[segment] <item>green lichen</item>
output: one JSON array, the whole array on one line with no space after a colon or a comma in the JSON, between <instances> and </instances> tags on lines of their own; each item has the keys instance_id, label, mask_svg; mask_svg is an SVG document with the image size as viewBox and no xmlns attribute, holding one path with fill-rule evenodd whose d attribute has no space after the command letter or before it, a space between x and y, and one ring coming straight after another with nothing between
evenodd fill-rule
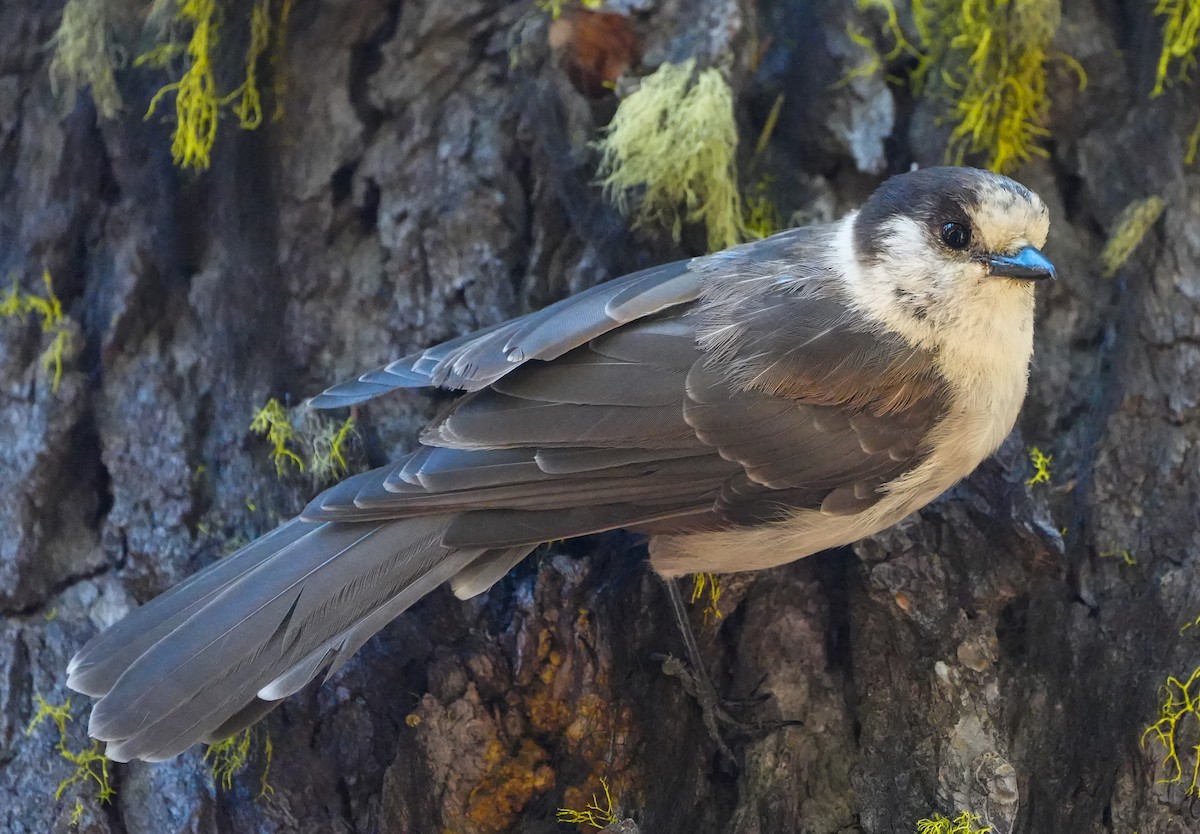
<instances>
[{"instance_id":1,"label":"green lichen","mask_svg":"<svg viewBox=\"0 0 1200 834\"><path fill-rule=\"evenodd\" d=\"M53 51L53 57L48 69L52 92L62 96L68 108L73 106L77 91L89 88L97 111L103 118L112 119L118 115L124 103L115 78L115 72L125 61L124 51L115 43L105 0L70 0L64 7L60 24L49 44Z\"/></svg>"},{"instance_id":2,"label":"green lichen","mask_svg":"<svg viewBox=\"0 0 1200 834\"><path fill-rule=\"evenodd\" d=\"M1182 783L1185 775L1185 767L1180 754L1180 747L1185 744L1191 747L1192 762L1186 795L1200 796L1200 745L1182 741L1181 734L1186 726L1191 725L1191 736L1194 740L1200 716L1197 711L1200 700L1200 668L1196 668L1185 682L1174 676L1169 676L1162 690L1162 703L1159 710L1159 719L1144 730L1142 737L1142 746L1152 739L1163 748L1163 759L1161 764L1168 774L1158 782L1164 784Z\"/></svg>"},{"instance_id":3,"label":"green lichen","mask_svg":"<svg viewBox=\"0 0 1200 834\"><path fill-rule=\"evenodd\" d=\"M67 789L76 784L94 782L97 799L104 804L110 803L116 792L112 787L105 757L100 741L93 741L91 745L78 751L73 751L68 747L67 724L72 718L70 699L59 705L50 704L42 695L38 694L33 698L37 710L26 729L26 735L32 735L41 724L48 721L54 725L58 734L56 749L59 756L74 765L72 773L58 784L55 793L55 800L60 800Z\"/></svg>"},{"instance_id":4,"label":"green lichen","mask_svg":"<svg viewBox=\"0 0 1200 834\"><path fill-rule=\"evenodd\" d=\"M1115 222L1113 230L1101 254L1105 277L1112 277L1128 260L1150 230L1162 215L1166 204L1159 196L1152 196L1131 203L1124 209Z\"/></svg>"},{"instance_id":5,"label":"green lichen","mask_svg":"<svg viewBox=\"0 0 1200 834\"><path fill-rule=\"evenodd\" d=\"M992 831L992 827L976 827L979 817L963 810L955 818L951 819L935 813L932 818L919 820L916 825L917 834L987 834Z\"/></svg>"},{"instance_id":6,"label":"green lichen","mask_svg":"<svg viewBox=\"0 0 1200 834\"><path fill-rule=\"evenodd\" d=\"M260 776L259 797L264 799L275 791L269 783L270 768L273 760L273 744L269 733L260 723L207 747L204 758L213 777L214 784L225 790L231 790L236 776L248 766L257 753L262 762L262 772Z\"/></svg>"},{"instance_id":7,"label":"green lichen","mask_svg":"<svg viewBox=\"0 0 1200 834\"><path fill-rule=\"evenodd\" d=\"M734 116L732 91L721 70L714 68L698 70L694 59L678 64L664 64L642 80L639 89L623 99L598 145L601 155L598 178L608 198L638 227L667 228L678 241L684 222L701 223L706 229L708 250L715 251L738 243L744 236L742 203L738 188L736 157L738 138Z\"/></svg>"}]
</instances>

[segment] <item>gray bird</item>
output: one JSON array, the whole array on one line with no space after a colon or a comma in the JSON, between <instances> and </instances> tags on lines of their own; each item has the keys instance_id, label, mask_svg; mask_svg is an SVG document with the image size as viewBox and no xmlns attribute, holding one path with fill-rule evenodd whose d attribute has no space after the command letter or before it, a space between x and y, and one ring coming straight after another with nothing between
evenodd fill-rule
<instances>
[{"instance_id":1,"label":"gray bird","mask_svg":"<svg viewBox=\"0 0 1200 834\"><path fill-rule=\"evenodd\" d=\"M97 699L88 727L114 760L164 760L198 742L221 739L253 723L319 674L331 675L380 628L444 582L463 600L483 593L542 542L621 528L647 533L651 565L661 576L766 569L878 532L925 505L972 471L1009 434L1025 395L1033 341L1034 283L1056 274L1040 250L1048 236L1048 211L1038 196L1006 177L967 168L929 168L890 178L859 210L832 224L799 228L712 255L660 266L607 282L535 312L409 355L315 397L315 408L350 406L400 388L432 387L466 392L425 428L417 449L391 465L349 478L318 496L294 519L144 605L90 641L70 662L68 686Z\"/></svg>"}]
</instances>

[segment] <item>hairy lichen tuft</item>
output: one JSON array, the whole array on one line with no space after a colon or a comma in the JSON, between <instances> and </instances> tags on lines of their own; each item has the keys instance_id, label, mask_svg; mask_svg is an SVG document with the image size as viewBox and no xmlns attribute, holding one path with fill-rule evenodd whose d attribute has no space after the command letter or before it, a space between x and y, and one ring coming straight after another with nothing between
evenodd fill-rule
<instances>
[{"instance_id":1,"label":"hairy lichen tuft","mask_svg":"<svg viewBox=\"0 0 1200 834\"><path fill-rule=\"evenodd\" d=\"M331 420L320 418L314 421L316 425L312 428L310 438L310 470L314 481L319 484L335 481L348 473L349 466L345 456L349 445L355 434L355 422L351 416L339 425Z\"/></svg>"},{"instance_id":2,"label":"hairy lichen tuft","mask_svg":"<svg viewBox=\"0 0 1200 834\"><path fill-rule=\"evenodd\" d=\"M1196 64L1196 50L1200 43L1200 0L1158 0L1153 11L1154 16L1162 18L1162 34L1163 40L1156 68L1155 83L1150 97L1156 97L1162 94L1168 86L1181 81L1185 83L1189 80L1189 74Z\"/></svg>"},{"instance_id":3,"label":"hairy lichen tuft","mask_svg":"<svg viewBox=\"0 0 1200 834\"><path fill-rule=\"evenodd\" d=\"M1051 42L1061 20L1060 0L913 0L911 6L916 39L915 46L903 34L893 0L860 0L860 8L882 10L887 18L881 27L894 44L890 52L881 56L866 36L852 31L851 38L867 49L868 60L850 73L850 77L876 71L903 54L917 59L907 78L914 93L929 95L943 104L942 122L952 125L945 156L947 163L962 164L969 158L979 158L990 169L1004 173L1030 159L1049 155L1041 143L1049 134L1046 127L1050 103L1047 91L1046 66L1050 59L1060 59L1078 75L1081 90L1087 77L1077 60L1051 51Z\"/></svg>"},{"instance_id":4,"label":"hairy lichen tuft","mask_svg":"<svg viewBox=\"0 0 1200 834\"><path fill-rule=\"evenodd\" d=\"M337 480L349 472L349 464L346 456L357 433L353 417L339 423L307 407L287 408L273 397L255 416L249 430L266 437L272 448L271 454L278 476L282 478L290 466L302 473L308 470L315 486L320 486Z\"/></svg>"},{"instance_id":5,"label":"hairy lichen tuft","mask_svg":"<svg viewBox=\"0 0 1200 834\"><path fill-rule=\"evenodd\" d=\"M987 834L992 831L992 827L975 827L980 822L979 817L966 811L961 811L958 816L952 819L944 817L939 814L934 814L932 818L919 820L916 825L917 834Z\"/></svg>"},{"instance_id":6,"label":"hairy lichen tuft","mask_svg":"<svg viewBox=\"0 0 1200 834\"><path fill-rule=\"evenodd\" d=\"M76 94L80 89L89 88L97 111L103 118L114 119L124 104L116 82L115 71L125 62L125 53L115 42L105 0L70 0L64 7L60 24L50 42L54 54L48 69L52 93L61 94L68 107L73 106Z\"/></svg>"},{"instance_id":7,"label":"hairy lichen tuft","mask_svg":"<svg viewBox=\"0 0 1200 834\"><path fill-rule=\"evenodd\" d=\"M1128 260L1150 230L1162 215L1166 203L1157 195L1130 203L1121 213L1114 224L1114 228L1101 254L1105 277L1112 277Z\"/></svg>"},{"instance_id":8,"label":"hairy lichen tuft","mask_svg":"<svg viewBox=\"0 0 1200 834\"><path fill-rule=\"evenodd\" d=\"M172 139L172 156L177 165L200 170L209 168L211 151L216 138L221 102L213 67L213 52L218 42L221 24L221 12L215 0L179 0L178 19L191 26L191 36L184 50L188 65L179 80L165 85L152 98L146 114L147 120L154 114L161 100L170 93L175 93L176 123ZM149 63L158 64L167 58L168 53L153 51L138 58L135 64Z\"/></svg>"},{"instance_id":9,"label":"hairy lichen tuft","mask_svg":"<svg viewBox=\"0 0 1200 834\"><path fill-rule=\"evenodd\" d=\"M739 243L744 231L736 165L737 136L731 87L717 67L698 70L694 59L678 64L664 64L642 80L640 88L622 100L598 147L601 152L599 180L608 198L638 227L654 226L667 228L678 241L684 222L702 223L707 231L707 248L712 252Z\"/></svg>"},{"instance_id":10,"label":"hairy lichen tuft","mask_svg":"<svg viewBox=\"0 0 1200 834\"><path fill-rule=\"evenodd\" d=\"M26 730L26 735L31 735L44 721L50 721L56 728L59 736L56 748L59 756L75 766L71 775L61 781L55 790L55 799L59 800L70 786L80 783L94 782L96 786L96 797L102 803L109 803L117 792L112 788L107 765L109 760L104 756L101 742L93 741L91 745L78 751L71 750L67 744L67 724L72 718L70 698L60 705L50 704L42 695L36 694L33 699L37 709Z\"/></svg>"},{"instance_id":11,"label":"hairy lichen tuft","mask_svg":"<svg viewBox=\"0 0 1200 834\"><path fill-rule=\"evenodd\" d=\"M900 24L894 0L857 0L858 7L861 11L868 12L873 10L882 12L884 19L880 27L884 36L892 42L887 52L881 53L872 38L852 24L848 25L846 32L850 40L864 51L867 58L849 71L835 86L844 86L857 78L870 77L885 70L887 65L904 55L916 58L921 57L921 51L909 41ZM889 79L900 83L901 79L889 77Z\"/></svg>"},{"instance_id":12,"label":"hairy lichen tuft","mask_svg":"<svg viewBox=\"0 0 1200 834\"><path fill-rule=\"evenodd\" d=\"M1042 483L1048 483L1051 477L1050 464L1053 459L1052 455L1046 455L1036 446L1029 449L1029 458L1034 468L1034 472L1032 476L1026 480L1026 484L1031 486Z\"/></svg>"},{"instance_id":13,"label":"hairy lichen tuft","mask_svg":"<svg viewBox=\"0 0 1200 834\"><path fill-rule=\"evenodd\" d=\"M614 807L609 785L606 779L600 778L600 783L604 797L603 806L595 793L592 794L591 801L581 810L566 808L559 808L556 813L558 821L562 823L588 826L598 829L602 829L618 821Z\"/></svg>"},{"instance_id":14,"label":"hairy lichen tuft","mask_svg":"<svg viewBox=\"0 0 1200 834\"><path fill-rule=\"evenodd\" d=\"M51 391L57 392L62 378L65 361L73 346L72 335L63 312L62 305L53 288L52 278L48 270L43 270L44 297L21 291L15 275L10 290L0 295L0 318L24 318L31 315L38 319L43 333L49 335L49 343L40 356L40 361L44 370L51 378Z\"/></svg>"},{"instance_id":15,"label":"hairy lichen tuft","mask_svg":"<svg viewBox=\"0 0 1200 834\"><path fill-rule=\"evenodd\" d=\"M693 588L690 601L693 605L702 600L706 603L702 613L706 623L711 619L718 622L723 616L719 606L722 590L718 575L711 573L698 573L693 576Z\"/></svg>"},{"instance_id":16,"label":"hairy lichen tuft","mask_svg":"<svg viewBox=\"0 0 1200 834\"><path fill-rule=\"evenodd\" d=\"M183 57L184 69L178 79L163 86L152 98L146 114L147 119L153 116L162 100L173 92L175 96L175 126L172 137L172 157L180 167L202 170L209 168L223 107L230 105L242 128L253 131L263 122L262 98L258 78L259 62L274 42L272 63L278 67L293 0L256 0L250 8L248 44L246 49L243 82L230 93L222 94L216 79L214 57L225 26L224 12L217 0L178 0L175 15L176 23L191 33L185 46L169 41L157 45L139 57L134 64L170 69L179 57ZM282 91L282 73L277 73L276 95Z\"/></svg>"},{"instance_id":17,"label":"hairy lichen tuft","mask_svg":"<svg viewBox=\"0 0 1200 834\"><path fill-rule=\"evenodd\" d=\"M272 447L272 457L278 477L283 477L289 465L294 466L302 473L305 469L304 461L295 449L296 439L296 432L289 413L276 398L271 398L257 413L250 425L250 431L265 436Z\"/></svg>"},{"instance_id":18,"label":"hairy lichen tuft","mask_svg":"<svg viewBox=\"0 0 1200 834\"><path fill-rule=\"evenodd\" d=\"M262 724L257 724L207 747L204 756L216 785L225 790L232 790L234 777L247 767L257 750L262 761L262 772L260 777L259 798L265 798L275 791L269 783L270 768L273 760L273 744L269 733Z\"/></svg>"},{"instance_id":19,"label":"hairy lichen tuft","mask_svg":"<svg viewBox=\"0 0 1200 834\"><path fill-rule=\"evenodd\" d=\"M918 0L913 4L917 27L926 50L913 73L914 88L926 87L949 102L947 118L953 125L946 153L947 161L961 165L968 156L982 156L988 168L1003 173L1032 158L1049 156L1039 142L1050 134L1045 127L1049 109L1045 68L1049 47L1061 19L1059 0L967 0L961 3L944 0Z\"/></svg>"},{"instance_id":20,"label":"hairy lichen tuft","mask_svg":"<svg viewBox=\"0 0 1200 834\"><path fill-rule=\"evenodd\" d=\"M1200 700L1200 667L1197 667L1185 682L1174 676L1170 676L1162 688L1163 700L1159 710L1159 720L1145 729L1142 738L1143 747L1148 739L1152 739L1162 746L1164 753L1162 765L1167 771L1165 778L1159 780L1160 784L1180 783L1184 780L1185 769L1179 750L1183 740L1180 736L1186 725L1192 725L1190 746L1194 741L1200 716L1196 710ZM1187 795L1200 796L1200 744L1194 744L1192 751L1193 760L1191 764Z\"/></svg>"}]
</instances>

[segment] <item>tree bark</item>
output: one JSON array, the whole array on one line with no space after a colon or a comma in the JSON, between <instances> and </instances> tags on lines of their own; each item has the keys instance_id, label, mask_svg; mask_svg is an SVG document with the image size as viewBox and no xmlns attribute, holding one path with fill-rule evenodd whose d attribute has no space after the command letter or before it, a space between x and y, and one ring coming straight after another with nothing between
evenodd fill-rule
<instances>
[{"instance_id":1,"label":"tree bark","mask_svg":"<svg viewBox=\"0 0 1200 834\"><path fill-rule=\"evenodd\" d=\"M1042 293L1030 394L1017 432L975 475L916 516L860 544L755 575L726 577L719 622L694 617L715 683L729 697L770 696L746 710L763 731L733 738L736 766L719 757L694 703L657 657L683 650L639 540L619 533L545 546L484 597L462 604L441 590L401 617L323 687L309 687L269 717L269 795L260 797L263 751L224 789L197 748L164 765L109 765L117 797L102 806L87 782L54 792L75 768L59 754L52 721L26 732L41 697L63 703L66 660L105 623L299 510L315 488L307 478L277 475L265 442L246 431L254 412L273 395L296 402L339 380L417 348L537 307L625 271L697 252L652 231L633 234L595 187L593 141L616 107L614 95L585 96L547 45L547 18L530 4L486 0L298 0L279 72L287 81L282 119L253 132L222 126L209 172L186 174L171 164L169 125L142 113L163 78L131 65L117 73L127 109L105 120L84 94L65 113L46 72L61 5L12 0L0 6L0 271L36 294L45 268L64 304L73 347L57 391L38 361L47 339L32 320L0 319L0 832L531 832L563 830L556 808L583 809L607 782L623 832L914 832L917 820L969 809L996 833L1176 834L1197 829L1194 802L1141 733L1155 719L1167 675L1189 676L1199 656L1200 582L1200 177L1182 159L1198 111L1194 86L1149 99L1161 35L1146 4L1068 3L1055 45L1087 68L1086 91L1064 65L1051 63L1051 153L1016 172L1052 209L1051 255L1062 278ZM839 215L860 203L885 173L941 162L946 130L910 92L873 77L838 85L857 60L846 25L869 26L854 3L719 0L624 0L610 5L635 21L643 73L665 61L730 62L744 144L751 146L778 91L787 97L763 164L786 213L805 221ZM380 465L406 447L441 399L409 392L361 408L355 465ZM1154 193L1166 200L1164 219L1115 278L1102 278L1097 252L1124 205ZM1029 446L1054 454L1051 483L1029 486ZM86 748L86 699L76 695L64 745ZM1180 749L1186 769L1200 732L1183 722Z\"/></svg>"}]
</instances>

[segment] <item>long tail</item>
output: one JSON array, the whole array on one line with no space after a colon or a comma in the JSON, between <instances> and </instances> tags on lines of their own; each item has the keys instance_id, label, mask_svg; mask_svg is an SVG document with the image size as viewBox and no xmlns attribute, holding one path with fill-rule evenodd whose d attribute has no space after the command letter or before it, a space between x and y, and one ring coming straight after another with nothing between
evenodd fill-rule
<instances>
[{"instance_id":1,"label":"long tail","mask_svg":"<svg viewBox=\"0 0 1200 834\"><path fill-rule=\"evenodd\" d=\"M487 589L532 549L531 545L506 549L451 549L440 543L451 518L440 516L377 523L338 523L288 522L143 606L89 642L68 666L68 687L99 699L91 714L89 734L107 742L106 756L117 761L169 759L197 742L221 739L251 724L322 672L333 674L372 634L440 584L449 580L456 594L465 599Z\"/></svg>"}]
</instances>

